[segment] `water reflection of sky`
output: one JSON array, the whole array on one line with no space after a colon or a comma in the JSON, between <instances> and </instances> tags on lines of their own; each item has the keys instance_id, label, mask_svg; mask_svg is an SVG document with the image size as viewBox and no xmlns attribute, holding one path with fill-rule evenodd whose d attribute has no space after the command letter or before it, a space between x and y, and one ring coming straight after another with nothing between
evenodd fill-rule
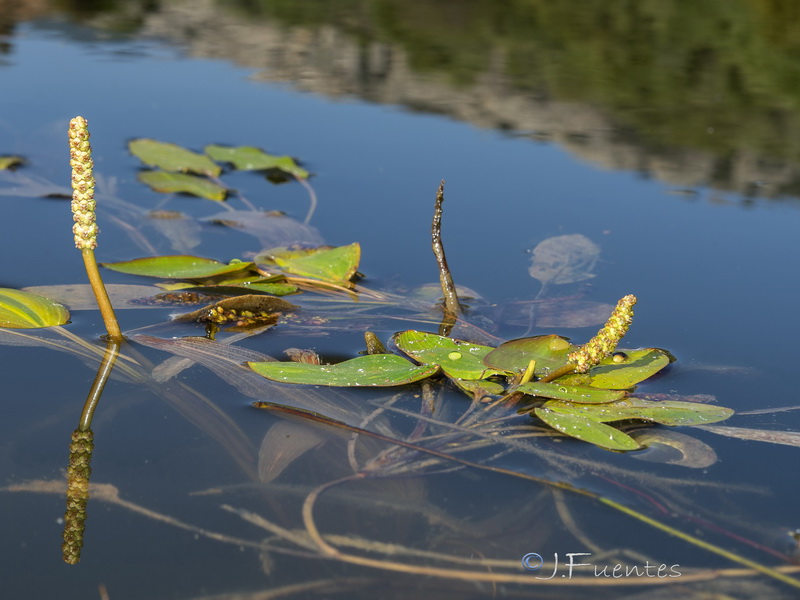
<instances>
[{"instance_id":1,"label":"water reflection of sky","mask_svg":"<svg viewBox=\"0 0 800 600\"><path fill-rule=\"evenodd\" d=\"M97 172L117 179L119 196L149 209L161 200L135 181L137 162L126 152L125 142L134 137L152 137L198 149L209 143L253 145L298 157L311 169L320 204L312 222L330 244L362 243L362 270L374 284L414 285L437 280L429 245L429 223L437 181L447 179L444 234L451 266L458 282L482 293L491 302L531 298L539 287L528 275L529 249L542 239L564 233L583 233L601 246L602 256L588 298L609 303L632 291L641 299L629 340L632 345L655 345L672 350L680 360L658 390L718 394L720 403L739 409L796 403L789 381L793 373L796 316L799 212L790 203L744 205L738 196L699 189L699 197L667 194L674 186L631 173L604 170L576 159L557 145L530 141L443 118L353 99L333 101L249 78L252 72L220 61L191 59L155 42L77 42L50 22L46 28L22 24L14 38L14 49L0 75L0 153L24 154L30 164L20 172L67 185L66 123L78 113L90 119ZM2 284L15 287L82 280L78 252L72 252L67 202L3 195ZM252 175L236 179L259 208L283 210L300 219L307 210L307 197L299 186L272 187ZM254 239L234 232L208 231L197 253L226 260L256 249ZM103 224L99 252L102 260L124 260L141 254L117 227ZM176 198L167 206L201 217L219 210L204 200ZM710 364L756 367L757 375L711 375L692 369ZM743 444L706 438L731 465L741 460ZM798 429L797 411L763 418L754 426L780 422L782 427ZM789 449L768 449L769 460L785 459ZM783 496L784 479L765 481ZM731 201L723 206L708 200L714 193ZM0 348L7 360L17 355L9 348ZM566 332L580 339L592 332ZM773 471L751 464L766 477Z\"/></svg>"}]
</instances>

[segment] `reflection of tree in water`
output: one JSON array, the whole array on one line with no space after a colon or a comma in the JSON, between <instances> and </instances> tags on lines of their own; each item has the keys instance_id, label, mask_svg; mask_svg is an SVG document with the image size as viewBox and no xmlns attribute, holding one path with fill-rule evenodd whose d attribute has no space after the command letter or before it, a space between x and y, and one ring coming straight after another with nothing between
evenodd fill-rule
<instances>
[{"instance_id":1,"label":"reflection of tree in water","mask_svg":"<svg viewBox=\"0 0 800 600\"><path fill-rule=\"evenodd\" d=\"M637 170L682 186L709 185L751 196L800 195L800 86L800 43L793 33L800 23L797 6L789 1L736 0L724 3L699 3L683 0L648 3L566 2L473 0L455 8L449 2L373 0L368 2L151 3L127 4L86 20L100 27L159 36L187 45L192 54L226 59L264 70L263 76L326 95L355 95L373 101L411 106L416 110L444 113L484 127L521 132L562 144L577 154L608 167Z\"/></svg>"}]
</instances>

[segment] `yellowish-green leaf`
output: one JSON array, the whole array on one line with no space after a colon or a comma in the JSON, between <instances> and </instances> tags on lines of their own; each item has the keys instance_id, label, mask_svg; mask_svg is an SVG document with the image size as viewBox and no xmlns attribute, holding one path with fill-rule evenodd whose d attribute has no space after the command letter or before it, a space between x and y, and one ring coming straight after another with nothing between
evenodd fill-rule
<instances>
[{"instance_id":1,"label":"yellowish-green leaf","mask_svg":"<svg viewBox=\"0 0 800 600\"><path fill-rule=\"evenodd\" d=\"M191 286L186 290L195 292L212 295L230 296L235 295L260 293L281 296L295 294L299 291L297 287L287 283L254 283L252 284L236 284L196 286Z\"/></svg>"},{"instance_id":2,"label":"yellowish-green leaf","mask_svg":"<svg viewBox=\"0 0 800 600\"><path fill-rule=\"evenodd\" d=\"M184 193L216 201L224 201L227 194L227 189L207 179L186 173L174 173L163 171L143 171L138 174L138 179L156 191L164 193Z\"/></svg>"},{"instance_id":3,"label":"yellowish-green leaf","mask_svg":"<svg viewBox=\"0 0 800 600\"><path fill-rule=\"evenodd\" d=\"M617 361L621 358L621 362L615 362L615 357L611 356L603 360L599 365L592 367L587 374L573 374L559 378L557 382L569 385L586 385L599 388L610 389L628 389L640 382L650 377L668 365L670 361L669 355L662 350L650 348L650 349L627 350L621 351L617 354Z\"/></svg>"},{"instance_id":4,"label":"yellowish-green leaf","mask_svg":"<svg viewBox=\"0 0 800 600\"><path fill-rule=\"evenodd\" d=\"M283 274L270 277L250 276L227 279L218 282L213 286L197 287L197 291L208 293L230 294L260 292L271 294L278 296L293 294L299 292L296 286L286 283Z\"/></svg>"},{"instance_id":5,"label":"yellowish-green leaf","mask_svg":"<svg viewBox=\"0 0 800 600\"><path fill-rule=\"evenodd\" d=\"M271 380L285 383L348 387L372 387L395 386L414 382L431 376L438 371L438 367L431 365L417 366L402 357L392 354L373 354L359 357L333 365L317 365L294 362L248 362L247 365L258 374Z\"/></svg>"},{"instance_id":6,"label":"yellowish-green leaf","mask_svg":"<svg viewBox=\"0 0 800 600\"><path fill-rule=\"evenodd\" d=\"M632 438L618 429L578 414L565 414L543 407L535 409L535 415L554 429L564 434L596 445L610 450L625 451L636 450L641 446Z\"/></svg>"},{"instance_id":7,"label":"yellowish-green leaf","mask_svg":"<svg viewBox=\"0 0 800 600\"><path fill-rule=\"evenodd\" d=\"M218 176L222 169L207 156L189 150L177 145L144 138L139 138L129 142L129 151L136 156L146 164L158 167L166 171L179 172L192 172L205 175Z\"/></svg>"},{"instance_id":8,"label":"yellowish-green leaf","mask_svg":"<svg viewBox=\"0 0 800 600\"><path fill-rule=\"evenodd\" d=\"M50 299L40 295L9 288L0 288L0 327L19 329L26 328L37 328L48 327L65 324L69 321L69 312L64 306Z\"/></svg>"},{"instance_id":9,"label":"yellowish-green leaf","mask_svg":"<svg viewBox=\"0 0 800 600\"><path fill-rule=\"evenodd\" d=\"M255 261L259 263L266 263L266 269L271 270L270 265L274 265L281 272L320 280L341 285L348 285L357 271L360 258L360 246L357 242L350 245L332 248L296 249L282 247L269 250L256 257Z\"/></svg>"},{"instance_id":10,"label":"yellowish-green leaf","mask_svg":"<svg viewBox=\"0 0 800 600\"><path fill-rule=\"evenodd\" d=\"M628 393L624 391L600 389L586 386L575 386L535 381L519 385L516 390L533 396L555 399L584 404L607 403L622 399Z\"/></svg>"},{"instance_id":11,"label":"yellowish-green leaf","mask_svg":"<svg viewBox=\"0 0 800 600\"><path fill-rule=\"evenodd\" d=\"M610 403L592 405L550 400L545 403L544 407L561 414L582 416L598 422L611 422L631 419L652 421L669 426L701 425L721 421L730 417L735 412L728 408L699 403L676 401L655 402L633 397L630 397Z\"/></svg>"},{"instance_id":12,"label":"yellowish-green leaf","mask_svg":"<svg viewBox=\"0 0 800 600\"><path fill-rule=\"evenodd\" d=\"M487 367L483 362L483 358L494 348L490 347L474 344L430 333L413 330L408 330L395 334L393 339L398 348L416 360L423 363L440 365L445 374L452 378L464 380L478 380L494 375L506 375L505 372Z\"/></svg>"},{"instance_id":13,"label":"yellowish-green leaf","mask_svg":"<svg viewBox=\"0 0 800 600\"><path fill-rule=\"evenodd\" d=\"M258 148L249 146L232 147L216 145L210 145L205 148L206 154L216 161L232 163L237 170L258 170L277 169L295 176L301 179L307 179L309 175L308 171L299 166L291 156L277 156L269 154Z\"/></svg>"},{"instance_id":14,"label":"yellowish-green leaf","mask_svg":"<svg viewBox=\"0 0 800 600\"><path fill-rule=\"evenodd\" d=\"M228 265L215 260L186 255L171 255L167 256L133 259L135 260L112 263L102 263L102 266L118 272L143 276L174 279L201 279L249 269L254 265L250 262L231 261Z\"/></svg>"}]
</instances>

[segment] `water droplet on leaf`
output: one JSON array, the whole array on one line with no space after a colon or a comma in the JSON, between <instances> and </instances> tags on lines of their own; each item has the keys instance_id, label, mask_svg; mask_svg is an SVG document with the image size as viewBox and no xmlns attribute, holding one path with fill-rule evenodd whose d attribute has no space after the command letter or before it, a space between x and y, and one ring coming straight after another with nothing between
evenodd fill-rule
<instances>
[{"instance_id":1,"label":"water droplet on leaf","mask_svg":"<svg viewBox=\"0 0 800 600\"><path fill-rule=\"evenodd\" d=\"M551 340L548 346L549 350L554 351L559 351L567 349L570 345L568 341L562 338L555 338Z\"/></svg>"}]
</instances>

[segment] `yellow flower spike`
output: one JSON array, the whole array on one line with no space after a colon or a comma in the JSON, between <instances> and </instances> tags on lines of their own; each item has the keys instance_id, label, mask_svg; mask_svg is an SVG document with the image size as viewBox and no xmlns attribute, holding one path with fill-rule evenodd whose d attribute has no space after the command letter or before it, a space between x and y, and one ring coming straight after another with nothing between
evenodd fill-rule
<instances>
[{"instance_id":1,"label":"yellow flower spike","mask_svg":"<svg viewBox=\"0 0 800 600\"><path fill-rule=\"evenodd\" d=\"M71 205L74 220L73 233L76 246L81 252L88 277L110 339L116 341L122 341L123 337L111 303L101 277L93 251L97 246L97 235L99 230L96 221L94 193L95 181L93 174L93 162L87 120L79 116L70 121L68 131L72 172L71 182L73 191L73 197Z\"/></svg>"},{"instance_id":2,"label":"yellow flower spike","mask_svg":"<svg viewBox=\"0 0 800 600\"><path fill-rule=\"evenodd\" d=\"M72 178L73 198L71 206L75 224L73 228L76 247L82 250L96 248L98 228L96 224L94 193L95 183L93 175L93 164L87 121L82 117L76 117L70 121L69 128L70 158L70 164L72 168Z\"/></svg>"},{"instance_id":3,"label":"yellow flower spike","mask_svg":"<svg viewBox=\"0 0 800 600\"><path fill-rule=\"evenodd\" d=\"M596 336L578 350L568 355L568 362L575 365L574 371L578 373L584 373L614 351L618 343L627 332L632 320L634 312L632 308L638 299L633 295L625 295L619 302L606 323Z\"/></svg>"}]
</instances>

